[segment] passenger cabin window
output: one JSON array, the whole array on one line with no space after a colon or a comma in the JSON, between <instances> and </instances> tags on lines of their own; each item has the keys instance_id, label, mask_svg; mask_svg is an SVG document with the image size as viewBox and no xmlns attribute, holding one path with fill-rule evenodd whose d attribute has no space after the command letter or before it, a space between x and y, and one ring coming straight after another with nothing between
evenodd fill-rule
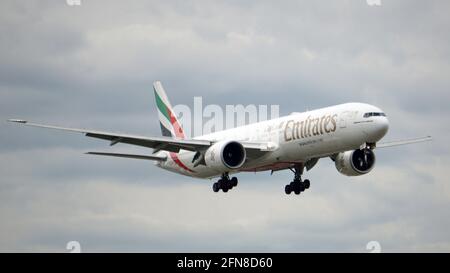
<instances>
[{"instance_id":1,"label":"passenger cabin window","mask_svg":"<svg viewBox=\"0 0 450 273\"><path fill-rule=\"evenodd\" d=\"M364 114L364 118L366 118L374 116L386 116L385 113L379 112L369 112Z\"/></svg>"}]
</instances>

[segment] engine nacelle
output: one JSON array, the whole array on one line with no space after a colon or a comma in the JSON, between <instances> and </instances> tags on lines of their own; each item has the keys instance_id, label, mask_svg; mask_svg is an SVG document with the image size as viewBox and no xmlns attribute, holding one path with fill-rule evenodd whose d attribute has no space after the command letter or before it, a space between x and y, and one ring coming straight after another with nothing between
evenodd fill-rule
<instances>
[{"instance_id":1,"label":"engine nacelle","mask_svg":"<svg viewBox=\"0 0 450 273\"><path fill-rule=\"evenodd\" d=\"M375 164L375 155L372 150L369 149L349 151L337 154L335 161L335 165L337 170L342 174L349 176L357 176L369 173L373 168Z\"/></svg>"},{"instance_id":2,"label":"engine nacelle","mask_svg":"<svg viewBox=\"0 0 450 273\"><path fill-rule=\"evenodd\" d=\"M210 167L218 171L225 172L231 170L240 168L244 164L246 157L246 153L245 149L242 144L236 141L220 141L211 146L205 153L205 162L206 166Z\"/></svg>"}]
</instances>

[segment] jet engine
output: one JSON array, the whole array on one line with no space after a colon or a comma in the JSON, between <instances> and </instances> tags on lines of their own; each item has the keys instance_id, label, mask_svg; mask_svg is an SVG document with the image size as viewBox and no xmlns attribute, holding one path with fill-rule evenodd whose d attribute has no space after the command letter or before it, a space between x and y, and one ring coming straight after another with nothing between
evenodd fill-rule
<instances>
[{"instance_id":1,"label":"jet engine","mask_svg":"<svg viewBox=\"0 0 450 273\"><path fill-rule=\"evenodd\" d=\"M237 169L241 167L244 163L246 158L246 153L245 149L242 144L236 141L221 141L216 143L207 149L205 153L205 162L206 166L210 167L218 171L225 172L233 169Z\"/></svg>"},{"instance_id":2,"label":"jet engine","mask_svg":"<svg viewBox=\"0 0 450 273\"><path fill-rule=\"evenodd\" d=\"M337 170L342 174L349 176L357 176L369 173L373 168L375 164L375 155L373 151L369 149L361 149L363 150L357 149L359 150L349 151L337 154L335 158L335 165Z\"/></svg>"}]
</instances>

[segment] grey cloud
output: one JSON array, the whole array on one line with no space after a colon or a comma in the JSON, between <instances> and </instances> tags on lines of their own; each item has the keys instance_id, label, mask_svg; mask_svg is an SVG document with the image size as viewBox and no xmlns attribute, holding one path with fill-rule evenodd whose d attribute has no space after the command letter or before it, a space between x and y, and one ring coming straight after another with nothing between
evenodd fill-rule
<instances>
[{"instance_id":1,"label":"grey cloud","mask_svg":"<svg viewBox=\"0 0 450 273\"><path fill-rule=\"evenodd\" d=\"M434 142L377 151L377 166L373 172L363 177L349 178L337 173L331 160L321 160L316 168L305 174L313 183L311 190L298 198L284 195L282 186L292 178L290 172L240 174L240 187L226 195L212 194L210 182L192 179L165 172L145 162L84 156L83 152L109 150L142 153L150 151L123 145L111 148L105 143L76 135L15 126L0 122L0 171L1 175L0 216L9 221L0 221L0 251L65 251L66 241L79 240L84 251L347 251L364 252L367 241L379 240L384 251L450 251L450 243L448 215L450 194L446 169L450 161L448 139L449 70L448 3L444 1L383 1L383 7L371 8L362 1L287 1L275 4L270 1L218 1L212 2L182 1L84 1L81 7L69 7L62 1L1 1L0 8L0 116L3 120L15 117L76 127L86 127L150 135L159 135L151 85L154 80L162 80L173 104L193 105L192 96L202 96L205 104L280 104L281 115L349 101L362 101L375 104L388 113L391 124L388 140L433 134Z\"/></svg>"}]
</instances>

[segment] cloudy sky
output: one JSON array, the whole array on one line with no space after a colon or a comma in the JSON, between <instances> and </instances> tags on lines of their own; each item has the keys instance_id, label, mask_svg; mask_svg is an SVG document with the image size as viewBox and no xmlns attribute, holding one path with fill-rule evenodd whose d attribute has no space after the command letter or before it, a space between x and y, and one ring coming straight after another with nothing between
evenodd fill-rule
<instances>
[{"instance_id":1,"label":"cloudy sky","mask_svg":"<svg viewBox=\"0 0 450 273\"><path fill-rule=\"evenodd\" d=\"M318 1L115 1L81 0L82 6L68 6L64 0L33 1L0 1L0 252L66 252L66 242L77 240L85 252L112 251L174 252L178 251L301 252L308 251L365 252L368 241L378 241L385 252L450 251L450 183L447 173L450 162L450 119L450 1L385 0L380 7L368 6L364 0ZM123 145L109 147L107 143L74 134L22 127L4 121L8 118L22 118L40 122L156 136L160 134L151 86L154 80L161 80L173 104L193 105L193 96L202 96L205 104L257 104L280 105L280 115L351 101L360 101L377 105L388 114L391 126L386 140L432 135L434 142L377 150L377 167L368 175L350 178L339 174L330 160L324 159L304 176L312 181L311 189L298 197L284 195L284 185L293 178L290 172L239 174L240 185L227 194L211 192L212 181L191 179L160 170L147 161L94 157L82 154L88 151L120 151L145 153L149 150Z\"/></svg>"}]
</instances>

